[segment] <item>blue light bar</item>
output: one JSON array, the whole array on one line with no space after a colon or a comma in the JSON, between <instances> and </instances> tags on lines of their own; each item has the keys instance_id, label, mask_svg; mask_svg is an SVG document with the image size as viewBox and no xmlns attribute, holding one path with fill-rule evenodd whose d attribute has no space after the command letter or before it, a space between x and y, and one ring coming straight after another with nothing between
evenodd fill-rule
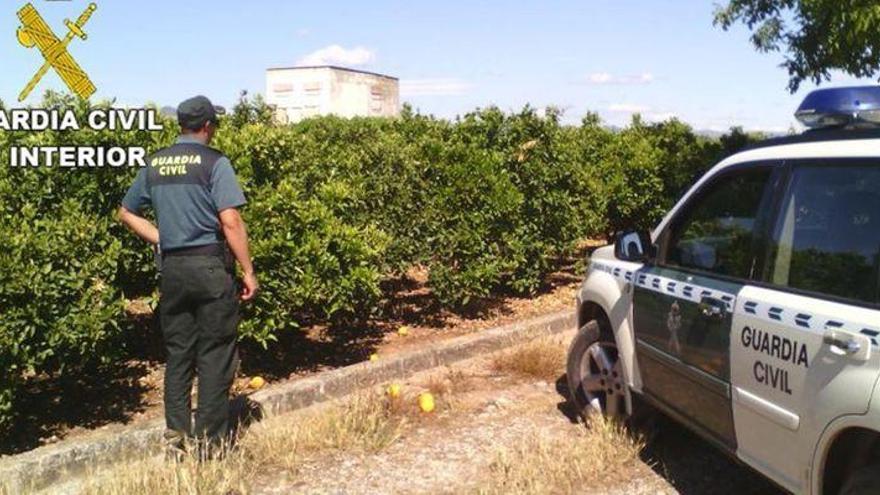
<instances>
[{"instance_id":1,"label":"blue light bar","mask_svg":"<svg viewBox=\"0 0 880 495\"><path fill-rule=\"evenodd\" d=\"M880 86L863 86L859 87L846 87L821 89L813 91L806 96L795 114L796 118L805 126L814 129L832 127L839 127L857 123L880 124Z\"/></svg>"}]
</instances>

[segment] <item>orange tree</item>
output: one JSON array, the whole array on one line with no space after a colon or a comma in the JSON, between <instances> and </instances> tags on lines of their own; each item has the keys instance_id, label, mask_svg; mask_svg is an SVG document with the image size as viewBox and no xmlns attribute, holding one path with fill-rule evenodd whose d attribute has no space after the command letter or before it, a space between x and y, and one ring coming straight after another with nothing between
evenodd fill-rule
<instances>
[{"instance_id":1,"label":"orange tree","mask_svg":"<svg viewBox=\"0 0 880 495\"><path fill-rule=\"evenodd\" d=\"M407 107L394 119L320 117L289 125L273 125L266 104L242 97L213 144L231 157L250 203L244 210L253 246L253 254L264 291L260 299L246 306L240 337L269 347L282 332L294 331L305 321L346 321L375 315L384 296L381 281L419 265L429 268L429 285L441 303L455 309L498 291L528 294L537 290L558 256L569 253L576 241L634 225L651 226L687 181L733 144L698 137L680 123L647 126L638 121L623 131L608 130L591 114L579 126L563 125L559 111L527 108L512 114L493 108L479 109L452 121L421 115ZM128 169L15 169L0 165L0 366L0 430L13 424L16 389L33 376L63 373L126 358L125 333L133 325L125 307L134 299L155 300L155 271L150 250L118 224L113 215L136 171ZM164 132L54 132L0 134L0 163L8 163L9 146L64 145L144 146L151 151L174 141L175 124L166 118ZM92 108L87 102L49 93L41 106L72 108L82 116Z\"/></svg>"}]
</instances>

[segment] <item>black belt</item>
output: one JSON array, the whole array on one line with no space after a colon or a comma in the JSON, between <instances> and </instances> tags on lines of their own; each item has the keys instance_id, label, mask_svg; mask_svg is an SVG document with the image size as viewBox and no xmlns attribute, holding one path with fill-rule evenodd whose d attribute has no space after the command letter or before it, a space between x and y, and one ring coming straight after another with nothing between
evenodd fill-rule
<instances>
[{"instance_id":1,"label":"black belt","mask_svg":"<svg viewBox=\"0 0 880 495\"><path fill-rule=\"evenodd\" d=\"M167 257L190 256L212 256L225 257L226 252L224 244L217 243L206 245L173 249L163 251L163 256Z\"/></svg>"}]
</instances>

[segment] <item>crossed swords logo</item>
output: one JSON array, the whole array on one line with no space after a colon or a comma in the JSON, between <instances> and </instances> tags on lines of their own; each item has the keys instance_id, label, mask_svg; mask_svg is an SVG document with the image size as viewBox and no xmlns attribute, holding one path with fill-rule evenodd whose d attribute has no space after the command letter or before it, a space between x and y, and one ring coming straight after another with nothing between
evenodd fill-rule
<instances>
[{"instance_id":1,"label":"crossed swords logo","mask_svg":"<svg viewBox=\"0 0 880 495\"><path fill-rule=\"evenodd\" d=\"M67 47L75 36L85 41L88 37L83 28L97 8L96 3L91 3L74 23L66 18L65 25L68 29L66 36L60 41L32 4L28 2L17 14L22 24L17 31L17 37L20 44L27 48L37 47L45 60L43 64L18 97L23 102L52 67L71 91L82 98L87 99L95 92L96 88L87 75L68 52Z\"/></svg>"}]
</instances>

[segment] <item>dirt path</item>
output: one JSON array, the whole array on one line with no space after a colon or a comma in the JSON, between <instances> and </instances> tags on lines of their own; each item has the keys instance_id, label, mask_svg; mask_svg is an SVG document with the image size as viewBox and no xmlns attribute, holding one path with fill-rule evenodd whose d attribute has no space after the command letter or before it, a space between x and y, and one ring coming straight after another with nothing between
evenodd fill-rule
<instances>
[{"instance_id":1,"label":"dirt path","mask_svg":"<svg viewBox=\"0 0 880 495\"><path fill-rule=\"evenodd\" d=\"M257 493L274 494L297 492L304 493L372 493L459 493L477 489L477 484L499 450L512 446L528 435L563 435L577 427L561 417L555 406L557 401L547 383L531 383L498 389L494 399L468 405L467 411L458 410L430 425L419 425L386 450L372 455L353 455L341 452L311 462L304 466L297 481L291 484L271 480Z\"/></svg>"},{"instance_id":2,"label":"dirt path","mask_svg":"<svg viewBox=\"0 0 880 495\"><path fill-rule=\"evenodd\" d=\"M597 446L572 443L584 430L584 426L572 420L560 381L512 375L499 369L490 356L448 369L420 374L403 385L405 390L439 390L440 406L432 416L414 415L397 441L379 452L335 451L311 456L294 471L271 471L257 477L252 487L254 492L268 495L292 493L327 494L548 493L566 492L617 495L628 494L775 494L780 493L747 469L726 458L699 439L668 421L660 420L657 435L641 453L609 463L608 472L587 473L587 479L567 478L565 472L571 456ZM556 480L542 486L499 488L498 483L512 483L517 474L505 474L504 459L510 459L512 464L530 464L536 478L545 475ZM538 456L530 452L536 445L551 445L558 449L558 455ZM626 441L613 436L609 438L587 438L588 443ZM613 451L617 446L610 444L601 447ZM561 487L570 481L574 482L571 489ZM514 472L524 467L514 466Z\"/></svg>"},{"instance_id":3,"label":"dirt path","mask_svg":"<svg viewBox=\"0 0 880 495\"><path fill-rule=\"evenodd\" d=\"M599 419L585 426L571 411L561 367L565 360L565 342L556 337L446 367L423 372L400 384L400 396L389 397L382 386L339 401L319 404L290 414L268 417L250 427L230 454L217 462L202 463L187 457L182 464L167 463L160 455L126 462L55 489L54 493L117 495L152 495L156 493L196 493L233 495L320 494L478 494L482 495L551 494L643 495L654 494L741 494L782 495L770 484L677 425L661 418L640 431L631 432ZM418 396L428 390L436 400L436 410L425 414L418 409Z\"/></svg>"}]
</instances>

